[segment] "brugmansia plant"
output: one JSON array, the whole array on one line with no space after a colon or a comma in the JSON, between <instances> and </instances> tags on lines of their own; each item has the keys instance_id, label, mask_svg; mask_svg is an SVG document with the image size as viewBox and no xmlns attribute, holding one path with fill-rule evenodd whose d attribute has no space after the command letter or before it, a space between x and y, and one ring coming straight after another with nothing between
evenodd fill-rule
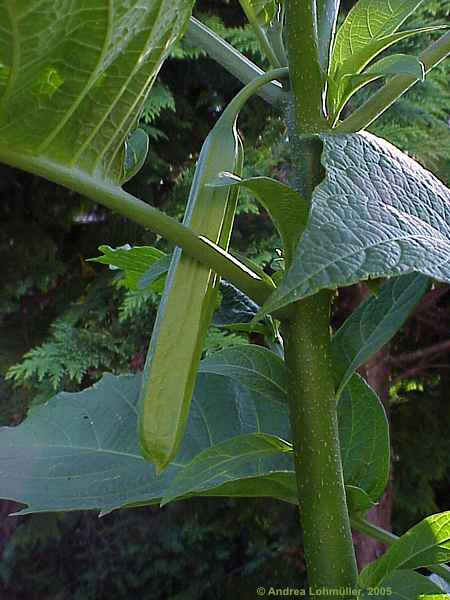
<instances>
[{"instance_id":1,"label":"brugmansia plant","mask_svg":"<svg viewBox=\"0 0 450 600\"><path fill-rule=\"evenodd\" d=\"M435 280L450 282L450 193L441 182L398 149L363 130L450 53L450 34L445 32L418 57L388 53L391 44L431 28L409 31L400 28L421 0L359 0L337 29L340 0L239 0L271 68L264 72L192 16L193 0L29 0L25 2L0 0L0 161L72 189L162 235L176 247L171 258L152 248L109 249L99 260L121 267L135 286L165 285L143 375L117 376L106 374L98 384L77 394L62 393L41 407L32 408L23 424L0 431L1 496L27 505L20 513L90 509L104 514L118 508L167 503L193 496L273 497L299 506L310 588L340 589L340 598L360 595L403 598L444 594L439 586L415 570L424 567L450 582L450 571L443 563L450 561L450 512L432 515L398 538L369 524L364 516L380 497L387 483L390 459L387 419L378 397L355 371L394 335ZM140 111L160 68L176 40L183 34L244 83L207 137L200 154L183 224L123 191L122 184L141 168L149 145L144 132L136 129ZM236 123L241 107L255 93L271 103L286 121L292 168L292 187L268 177L242 178L243 150ZM252 192L268 212L283 241L284 273L274 279L228 249L240 187ZM249 345L226 349L200 361L205 334L217 306L220 278L230 283L247 311L246 327L266 333L267 347ZM362 304L336 332L330 332L330 305L339 287L381 278L385 283ZM350 526L391 544L387 553L357 574ZM369 99L349 114L348 101L361 87L377 79L383 81Z\"/></svg>"}]
</instances>

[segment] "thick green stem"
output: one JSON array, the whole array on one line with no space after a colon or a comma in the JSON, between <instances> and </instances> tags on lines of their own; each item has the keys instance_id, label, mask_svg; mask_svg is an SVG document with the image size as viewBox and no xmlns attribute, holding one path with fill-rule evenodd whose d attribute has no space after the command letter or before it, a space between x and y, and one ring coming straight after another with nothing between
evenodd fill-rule
<instances>
[{"instance_id":1,"label":"thick green stem","mask_svg":"<svg viewBox=\"0 0 450 600\"><path fill-rule=\"evenodd\" d=\"M286 360L289 373L289 405L299 500L309 584L314 588L325 586L330 589L343 587L356 588L357 573L346 500L340 452L336 406L330 347L330 325L329 320L330 292L325 291L295 304L295 316L283 326Z\"/></svg>"},{"instance_id":2,"label":"thick green stem","mask_svg":"<svg viewBox=\"0 0 450 600\"><path fill-rule=\"evenodd\" d=\"M346 119L333 129L333 133L342 134L355 132L366 128L380 116L399 98L414 85L420 80L413 76L405 75L397 75L391 79ZM445 59L450 53L450 32L448 32L422 52L419 57L420 61L424 64L427 73Z\"/></svg>"},{"instance_id":3,"label":"thick green stem","mask_svg":"<svg viewBox=\"0 0 450 600\"><path fill-rule=\"evenodd\" d=\"M246 84L264 73L262 69L256 65L227 42L206 26L193 17L190 19L188 31L185 36L189 44L200 47L205 50L208 55L243 83ZM280 84L276 83L268 83L257 91L257 94L272 105L277 106L283 103L283 99L285 95Z\"/></svg>"},{"instance_id":4,"label":"thick green stem","mask_svg":"<svg viewBox=\"0 0 450 600\"><path fill-rule=\"evenodd\" d=\"M357 581L357 570L347 507L339 442L336 401L330 345L330 292L324 290L314 296L295 303L290 307L294 314L281 325L285 346L285 357L289 373L288 393L290 418L293 439L296 475L309 585L313 588L340 589L340 598L351 597ZM323 177L321 162L321 143L316 134L327 128L323 106L324 80L321 68L317 24L317 8L321 15L329 14L336 18L336 0L287 0L288 53L293 100L289 121L293 160L296 166L297 186L305 198L311 202L313 190ZM334 28L334 23L327 28L331 38Z\"/></svg>"},{"instance_id":5,"label":"thick green stem","mask_svg":"<svg viewBox=\"0 0 450 600\"><path fill-rule=\"evenodd\" d=\"M288 52L291 86L295 99L295 116L297 120L297 127L301 128L301 133L316 133L329 128L325 115L324 103L325 85L325 77L321 67L320 58L319 36L317 20L316 0L287 0L286 21Z\"/></svg>"},{"instance_id":6,"label":"thick green stem","mask_svg":"<svg viewBox=\"0 0 450 600\"><path fill-rule=\"evenodd\" d=\"M399 539L399 537L391 532L387 531L382 528L372 524L362 518L352 518L351 523L353 528L387 545L391 545ZM427 568L430 572L434 572L446 581L450 582L450 569L447 565L435 564L437 565L428 566Z\"/></svg>"}]
</instances>

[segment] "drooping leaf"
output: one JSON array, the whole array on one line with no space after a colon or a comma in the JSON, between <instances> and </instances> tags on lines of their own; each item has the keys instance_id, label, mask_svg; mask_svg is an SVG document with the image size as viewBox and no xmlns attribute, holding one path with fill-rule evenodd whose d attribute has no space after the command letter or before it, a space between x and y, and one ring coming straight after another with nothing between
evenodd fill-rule
<instances>
[{"instance_id":1,"label":"drooping leaf","mask_svg":"<svg viewBox=\"0 0 450 600\"><path fill-rule=\"evenodd\" d=\"M388 595L391 600L419 600L420 594L438 594L442 593L441 588L425 576L411 570L399 570L394 572L385 579L378 594L372 589L367 592L363 592L362 597L366 600L372 599L375 600L380 600Z\"/></svg>"},{"instance_id":2,"label":"drooping leaf","mask_svg":"<svg viewBox=\"0 0 450 600\"><path fill-rule=\"evenodd\" d=\"M331 77L341 76L346 73L355 74L361 71L385 46L379 47L381 42L396 32L406 19L422 4L423 0L378 0L359 0L351 10L337 32L330 67Z\"/></svg>"},{"instance_id":3,"label":"drooping leaf","mask_svg":"<svg viewBox=\"0 0 450 600\"><path fill-rule=\"evenodd\" d=\"M288 454L293 452L291 444L275 436L259 433L236 436L214 446L197 455L194 460L177 474L161 503L163 505L191 493L197 494L230 482L242 479L242 470L245 469L246 477L253 477L257 478L260 473L265 476L272 471L292 471L292 463ZM259 487L255 485L255 490Z\"/></svg>"},{"instance_id":4,"label":"drooping leaf","mask_svg":"<svg viewBox=\"0 0 450 600\"><path fill-rule=\"evenodd\" d=\"M346 484L361 488L374 502L381 496L388 482L390 463L389 425L383 406L374 392L360 376L354 374L345 388L338 405L338 418L344 477Z\"/></svg>"},{"instance_id":5,"label":"drooping leaf","mask_svg":"<svg viewBox=\"0 0 450 600\"><path fill-rule=\"evenodd\" d=\"M247 323L251 321L258 311L259 306L245 294L240 290L228 282L224 281L221 284L221 301L220 306L214 316L213 323L218 326L236 323Z\"/></svg>"},{"instance_id":6,"label":"drooping leaf","mask_svg":"<svg viewBox=\"0 0 450 600\"><path fill-rule=\"evenodd\" d=\"M342 110L351 97L364 86L378 79L400 74L407 75L411 75L422 82L425 77L425 65L416 57L411 55L399 54L395 54L381 59L369 67L359 74L347 74L337 81L330 84L329 105L334 116L334 123L337 120Z\"/></svg>"},{"instance_id":7,"label":"drooping leaf","mask_svg":"<svg viewBox=\"0 0 450 600\"><path fill-rule=\"evenodd\" d=\"M151 266L155 266L162 260L166 260L166 254L159 249L149 246L131 246L127 244L116 249L106 245L99 246L99 250L104 254L99 257L89 259L87 260L107 265L114 269L119 269L123 271L126 286L131 290L135 290L142 289L141 284L141 280ZM149 280L146 287L157 280L154 277L152 281Z\"/></svg>"},{"instance_id":8,"label":"drooping leaf","mask_svg":"<svg viewBox=\"0 0 450 600\"><path fill-rule=\"evenodd\" d=\"M418 79L423 81L425 77L425 65L416 57L411 55L401 54L393 54L379 60L365 69L365 73L378 75L383 77L400 74L411 75Z\"/></svg>"},{"instance_id":9,"label":"drooping leaf","mask_svg":"<svg viewBox=\"0 0 450 600\"><path fill-rule=\"evenodd\" d=\"M418 272L444 282L450 282L450 191L440 181L410 158L389 143L368 133L360 133L342 136L325 136L323 162L327 172L325 180L314 191L309 222L297 249L293 262L280 285L267 302L260 314L270 312L325 288L333 289L371 278L396 276L413 272Z\"/></svg>"},{"instance_id":10,"label":"drooping leaf","mask_svg":"<svg viewBox=\"0 0 450 600\"><path fill-rule=\"evenodd\" d=\"M0 160L9 164L13 163L51 179L66 169L75 170L86 177L119 185L124 179L125 142L130 131L134 128L147 95L163 62L191 14L193 0L74 0L68 4L49 0L32 0L20 3L1 0L0 5L0 61L4 73L0 85Z\"/></svg>"},{"instance_id":11,"label":"drooping leaf","mask_svg":"<svg viewBox=\"0 0 450 600\"><path fill-rule=\"evenodd\" d=\"M376 586L383 582L393 572L400 569L414 569L440 563L444 563L450 561L450 511L448 511L427 517L409 530L390 546L386 553L374 562L365 567L359 576L360 584L364 587Z\"/></svg>"},{"instance_id":12,"label":"drooping leaf","mask_svg":"<svg viewBox=\"0 0 450 600\"><path fill-rule=\"evenodd\" d=\"M413 273L389 280L381 289L377 296L371 296L356 309L336 333L333 337L332 344L336 382L339 395L354 371L385 345L401 327L429 288L430 282L428 277Z\"/></svg>"},{"instance_id":13,"label":"drooping leaf","mask_svg":"<svg viewBox=\"0 0 450 600\"><path fill-rule=\"evenodd\" d=\"M242 179L230 173L222 173L220 177L213 181L210 185L219 186L240 186L244 187L254 194L269 214L283 241L284 248L289 262L306 224L310 207L294 189L274 179L267 177L254 177L246 179Z\"/></svg>"},{"instance_id":14,"label":"drooping leaf","mask_svg":"<svg viewBox=\"0 0 450 600\"><path fill-rule=\"evenodd\" d=\"M149 138L146 132L142 129L138 128L129 136L125 143L124 174L124 181L127 181L135 176L140 171L144 164L148 153L149 145Z\"/></svg>"},{"instance_id":15,"label":"drooping leaf","mask_svg":"<svg viewBox=\"0 0 450 600\"><path fill-rule=\"evenodd\" d=\"M220 370L217 359L199 373L186 435L176 460L157 478L152 464L145 462L140 453L136 435L137 421L136 407L141 376L105 376L98 384L77 394L61 393L44 405L31 410L27 419L17 427L3 428L0 432L0 495L29 505L23 512L95 509L105 513L120 507L158 503L167 493L177 473L200 453L237 436L264 433L289 441L290 435L286 397L281 390L278 397L276 380L280 377L280 361L275 354L271 365L267 355L261 360L261 347L248 347L246 356L254 355L252 376L235 368L229 354L225 354L224 374L216 375ZM384 417L383 410L375 395L359 402L352 388L350 398L344 393L337 409L348 414L351 423L342 433L341 448L345 457L344 474L350 485L355 486L355 476L358 471L359 454L363 455L376 473L380 473L380 461L384 464L384 448L389 443L379 435L380 410ZM254 464L245 462L235 474L241 478L219 485L203 486L202 495L219 496L270 496L292 502L296 501L295 469L286 466L289 454L283 453L265 464L265 469L260 465L257 477ZM271 372L276 382L269 383L270 395L257 393L257 382L267 378ZM361 488L366 492L381 488L365 475ZM361 410L368 413L366 418L359 414ZM363 422L367 423L364 430L358 425ZM355 401L354 410L348 405Z\"/></svg>"}]
</instances>

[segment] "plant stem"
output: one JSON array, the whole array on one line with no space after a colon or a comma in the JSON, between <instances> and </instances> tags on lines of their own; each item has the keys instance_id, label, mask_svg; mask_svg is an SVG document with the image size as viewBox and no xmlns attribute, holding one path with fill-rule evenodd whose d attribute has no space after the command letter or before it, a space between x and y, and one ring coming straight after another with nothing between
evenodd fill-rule
<instances>
[{"instance_id":1,"label":"plant stem","mask_svg":"<svg viewBox=\"0 0 450 600\"><path fill-rule=\"evenodd\" d=\"M286 362L289 372L289 402L290 420L294 443L294 457L309 585L314 588L325 586L329 588L356 587L357 574L346 500L340 452L335 394L332 372L329 319L330 292L325 291L295 304L295 316L283 326Z\"/></svg>"},{"instance_id":2,"label":"plant stem","mask_svg":"<svg viewBox=\"0 0 450 600\"><path fill-rule=\"evenodd\" d=\"M325 81L320 62L320 54L317 24L316 0L288 0L286 12L286 23L288 52L291 86L295 99L295 115L297 122L297 127L301 127L301 133L318 133L329 128L325 115L324 105Z\"/></svg>"},{"instance_id":3,"label":"plant stem","mask_svg":"<svg viewBox=\"0 0 450 600\"><path fill-rule=\"evenodd\" d=\"M93 178L81 171L55 163L44 157L39 157L11 151L6 152L0 147L0 161L43 177L51 181L64 186L97 202L164 237L169 241L180 247L189 255L211 268L243 291L259 304L263 304L272 292L274 288L265 280L231 255L203 236L198 236L189 228L167 215L126 192L119 187Z\"/></svg>"},{"instance_id":4,"label":"plant stem","mask_svg":"<svg viewBox=\"0 0 450 600\"><path fill-rule=\"evenodd\" d=\"M256 15L250 0L239 0L241 6L247 18L255 33L260 45L261 49L266 56L272 66L276 68L282 66L270 44L265 32L259 23Z\"/></svg>"},{"instance_id":5,"label":"plant stem","mask_svg":"<svg viewBox=\"0 0 450 600\"><path fill-rule=\"evenodd\" d=\"M347 588L349 592L340 597L351 597L351 590L356 588L357 571L346 499L340 450L333 369L330 347L330 291L322 291L314 296L291 304L292 316L281 324L285 346L285 357L289 373L288 390L290 421L293 439L295 467L309 585L313 588L325 587L329 589ZM313 190L323 177L321 158L322 145L316 134L327 128L323 102L325 84L321 69L317 32L316 0L287 0L288 57L293 95L292 118L288 118L293 157L296 165L297 186L305 198L311 202ZM327 5L336 8L336 0L321 0L318 7L321 14L328 14ZM328 28L331 37L334 26Z\"/></svg>"},{"instance_id":6,"label":"plant stem","mask_svg":"<svg viewBox=\"0 0 450 600\"><path fill-rule=\"evenodd\" d=\"M333 129L333 133L342 134L355 132L366 128L382 114L401 96L420 80L413 76L407 75L398 75L393 77L371 97L351 114L350 116ZM450 53L450 32L447 32L420 54L419 59L424 65L427 73L445 59Z\"/></svg>"},{"instance_id":7,"label":"plant stem","mask_svg":"<svg viewBox=\"0 0 450 600\"><path fill-rule=\"evenodd\" d=\"M391 532L387 531L382 528L372 524L362 518L357 518L355 517L350 520L353 528L387 545L391 545L399 539L399 537ZM445 580L450 582L450 568L445 565L436 564L431 566L425 567L430 571L437 574Z\"/></svg>"},{"instance_id":8,"label":"plant stem","mask_svg":"<svg viewBox=\"0 0 450 600\"><path fill-rule=\"evenodd\" d=\"M251 82L254 78L264 74L264 71L209 28L193 17L189 20L189 28L185 35L185 39L192 45L201 47L214 60L222 66L244 84ZM270 104L276 106L281 105L285 95L280 84L275 82L266 84L265 86L258 90L257 94Z\"/></svg>"}]
</instances>

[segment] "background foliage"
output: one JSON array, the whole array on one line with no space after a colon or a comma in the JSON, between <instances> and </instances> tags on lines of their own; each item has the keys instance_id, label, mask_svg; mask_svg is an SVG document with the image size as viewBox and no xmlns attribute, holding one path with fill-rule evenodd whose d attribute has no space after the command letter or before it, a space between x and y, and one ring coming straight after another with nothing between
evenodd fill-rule
<instances>
[{"instance_id":1,"label":"background foliage","mask_svg":"<svg viewBox=\"0 0 450 600\"><path fill-rule=\"evenodd\" d=\"M159 297L153 292L129 292L123 284L120 273L86 260L99 254L98 245L153 244L167 251L164 241L70 192L32 176L0 166L3 226L0 231L0 263L2 267L2 293L0 299L0 424L19 423L30 403L43 401L61 389L76 390L91 384L105 371L126 372L142 368ZM292 573L303 573L302 553L290 531L297 531L295 509L275 502L195 499L159 510L153 508L116 512L99 520L90 512L13 518L18 526L12 536L5 537L0 575L0 589L17 599L126 598L130 593L151 591L152 598L225 598L268 581L282 585L292 584ZM401 530L429 513L443 508L444 493L450 486L448 433L450 422L447 397L449 348L404 360L413 352L445 343L450 297L444 285L429 296L394 342L391 351L392 370L391 417L393 435L395 496L394 526ZM152 142L144 170L128 184L130 191L175 216L182 215L197 155L204 138L224 106L239 88L238 82L197 51L181 43L162 70L159 81L145 107L141 121ZM408 152L448 184L450 180L448 61L384 115L371 130ZM283 145L283 123L257 98L239 119L246 149L246 176L267 174L285 181L289 173ZM270 271L277 268L279 241L267 217L248 196L243 195L232 244ZM258 63L263 63L251 31L245 27L236 1L197 2L198 16ZM431 0L415 16L411 27L448 19L450 12L446 0ZM242 336L212 328L205 352L242 342ZM404 43L397 51L415 52L428 41L423 36ZM342 319L347 309L343 302L335 307L336 319ZM361 102L362 93L352 101Z\"/></svg>"}]
</instances>

